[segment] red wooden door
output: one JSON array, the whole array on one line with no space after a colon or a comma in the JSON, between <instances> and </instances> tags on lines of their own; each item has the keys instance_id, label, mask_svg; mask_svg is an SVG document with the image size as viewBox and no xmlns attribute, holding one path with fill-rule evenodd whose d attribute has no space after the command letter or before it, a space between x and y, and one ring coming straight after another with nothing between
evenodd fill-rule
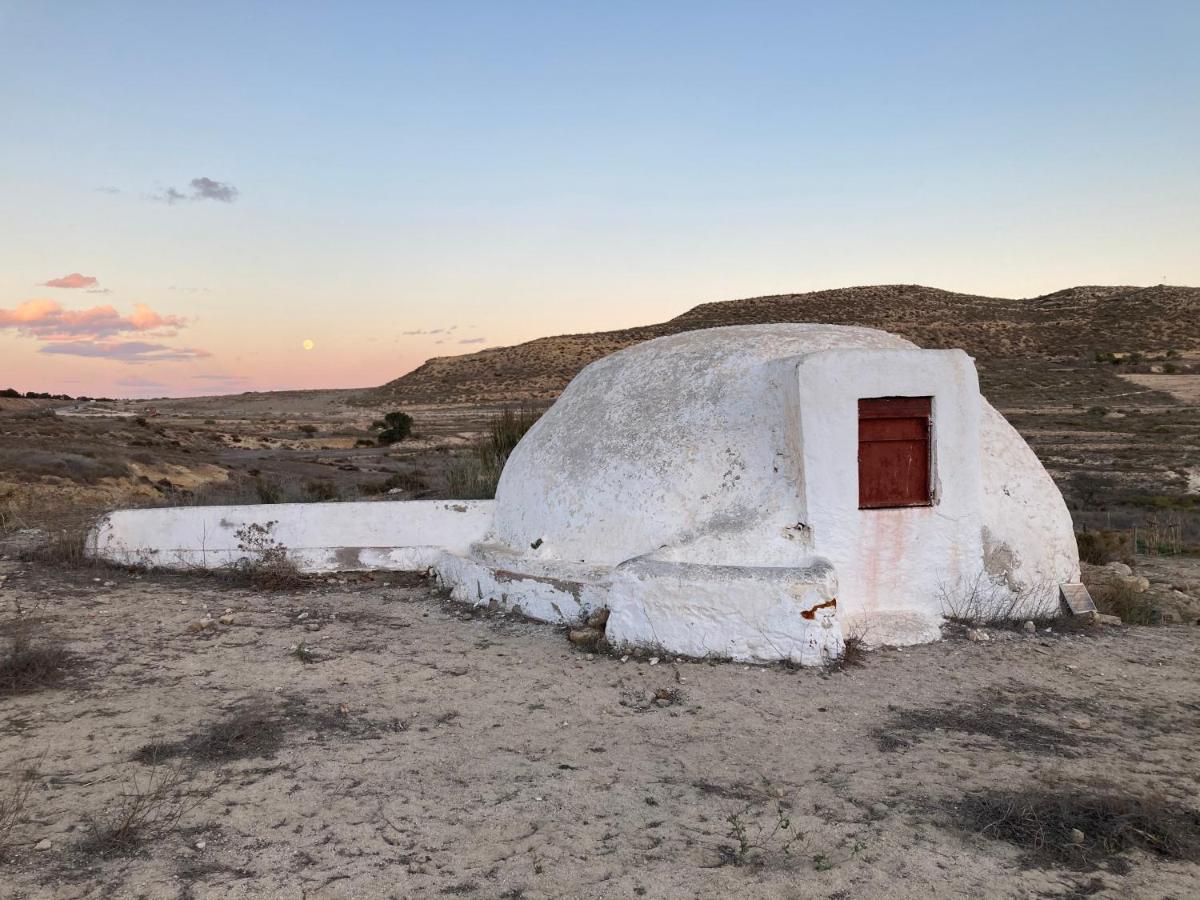
<instances>
[{"instance_id":1,"label":"red wooden door","mask_svg":"<svg viewBox=\"0 0 1200 900\"><path fill-rule=\"evenodd\" d=\"M930 424L931 398L892 398L859 399L859 509L922 506L931 504L930 481Z\"/></svg>"}]
</instances>

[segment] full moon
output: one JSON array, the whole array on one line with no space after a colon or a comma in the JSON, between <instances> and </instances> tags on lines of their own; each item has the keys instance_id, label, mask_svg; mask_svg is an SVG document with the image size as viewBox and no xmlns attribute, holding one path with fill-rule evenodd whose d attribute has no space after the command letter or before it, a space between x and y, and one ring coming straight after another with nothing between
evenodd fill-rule
<instances>
[{"instance_id":1,"label":"full moon","mask_svg":"<svg viewBox=\"0 0 1200 900\"><path fill-rule=\"evenodd\" d=\"M305 339L302 343L303 349L307 351L314 349L315 345L314 341L310 339Z\"/></svg>"}]
</instances>

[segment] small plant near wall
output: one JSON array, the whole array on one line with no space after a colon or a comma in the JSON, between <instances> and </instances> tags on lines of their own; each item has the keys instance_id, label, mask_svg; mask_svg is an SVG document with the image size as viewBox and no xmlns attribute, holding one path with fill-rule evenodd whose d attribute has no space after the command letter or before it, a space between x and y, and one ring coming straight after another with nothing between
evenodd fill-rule
<instances>
[{"instance_id":1,"label":"small plant near wall","mask_svg":"<svg viewBox=\"0 0 1200 900\"><path fill-rule=\"evenodd\" d=\"M276 521L270 521L265 523L249 523L236 530L235 535L238 540L238 548L246 556L234 566L234 570L246 578L253 586L271 590L282 590L294 587L302 582L302 576L288 555L288 548L274 538L273 531Z\"/></svg>"},{"instance_id":2,"label":"small plant near wall","mask_svg":"<svg viewBox=\"0 0 1200 900\"><path fill-rule=\"evenodd\" d=\"M403 441L411 435L414 420L409 414L398 411L386 413L383 419L373 423L371 427L379 432L378 437L379 445L384 446Z\"/></svg>"}]
</instances>

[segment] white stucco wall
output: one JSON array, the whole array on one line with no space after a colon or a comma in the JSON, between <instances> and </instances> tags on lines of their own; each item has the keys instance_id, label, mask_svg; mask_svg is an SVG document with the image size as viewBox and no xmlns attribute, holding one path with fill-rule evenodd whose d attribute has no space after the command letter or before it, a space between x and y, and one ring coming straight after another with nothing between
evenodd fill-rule
<instances>
[{"instance_id":1,"label":"white stucco wall","mask_svg":"<svg viewBox=\"0 0 1200 900\"><path fill-rule=\"evenodd\" d=\"M872 643L911 644L938 638L945 589L979 570L982 551L981 532L980 398L974 364L962 350L824 350L804 357L797 366L804 471L808 487L805 518L812 530L814 550L831 561L840 581L839 613L848 634L857 634ZM887 509L859 509L858 476L859 398L932 396L932 452L933 502L930 506Z\"/></svg>"},{"instance_id":2,"label":"white stucco wall","mask_svg":"<svg viewBox=\"0 0 1200 900\"><path fill-rule=\"evenodd\" d=\"M1019 594L1025 616L1047 615L1058 607L1058 584L1080 581L1080 566L1072 519L1062 495L1036 455L1004 417L984 400L981 428L981 450L983 497L983 568L993 582L1000 582Z\"/></svg>"},{"instance_id":3,"label":"white stucco wall","mask_svg":"<svg viewBox=\"0 0 1200 900\"><path fill-rule=\"evenodd\" d=\"M661 648L677 654L748 661L789 660L801 665L821 665L840 657L843 647L842 632L836 611L837 577L827 561L815 560L805 568L718 566L641 559L626 563L613 571L607 591L608 609L607 640L619 649L627 645Z\"/></svg>"},{"instance_id":4,"label":"white stucco wall","mask_svg":"<svg viewBox=\"0 0 1200 900\"><path fill-rule=\"evenodd\" d=\"M581 560L612 566L649 554L674 561L753 566L802 566L812 551L802 527L805 486L801 471L795 363L802 354L839 347L914 348L909 341L874 329L786 324L709 329L661 338L620 351L586 367L520 443L508 461L498 487L494 540L531 559Z\"/></svg>"},{"instance_id":5,"label":"white stucco wall","mask_svg":"<svg viewBox=\"0 0 1200 900\"><path fill-rule=\"evenodd\" d=\"M104 516L89 535L89 546L94 555L112 562L170 569L218 568L254 558L237 532L253 522L270 528L266 539L286 548L288 556L303 572L379 569L420 570L432 566L444 551L466 555L472 543L479 540L491 525L493 501L408 501L252 505L122 510Z\"/></svg>"}]
</instances>

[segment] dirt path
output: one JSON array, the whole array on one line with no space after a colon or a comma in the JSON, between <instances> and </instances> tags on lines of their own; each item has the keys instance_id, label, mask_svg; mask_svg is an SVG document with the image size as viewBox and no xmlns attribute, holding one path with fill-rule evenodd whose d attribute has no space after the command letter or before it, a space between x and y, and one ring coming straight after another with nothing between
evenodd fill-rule
<instances>
[{"instance_id":1,"label":"dirt path","mask_svg":"<svg viewBox=\"0 0 1200 900\"><path fill-rule=\"evenodd\" d=\"M1200 864L1137 850L1107 856L1095 832L1051 860L977 832L978 801L1043 792L1069 804L1110 791L1121 797L1158 794L1148 816L1196 816L1200 749L1200 628L1109 629L1097 635L1002 634L986 644L954 640L910 650L879 652L845 673L586 656L552 628L450 606L415 575L326 580L292 593L262 594L213 579L142 576L106 571L56 572L0 559L3 604L40 602L79 663L60 687L0 699L0 791L31 767L39 774L0 877L4 897L823 897L1200 897ZM164 790L165 806L189 796L199 804L124 848L88 847L91 825L111 822L115 800L136 781L144 791L167 772L182 780ZM189 630L206 611L219 618L230 608L233 624Z\"/></svg>"}]
</instances>

